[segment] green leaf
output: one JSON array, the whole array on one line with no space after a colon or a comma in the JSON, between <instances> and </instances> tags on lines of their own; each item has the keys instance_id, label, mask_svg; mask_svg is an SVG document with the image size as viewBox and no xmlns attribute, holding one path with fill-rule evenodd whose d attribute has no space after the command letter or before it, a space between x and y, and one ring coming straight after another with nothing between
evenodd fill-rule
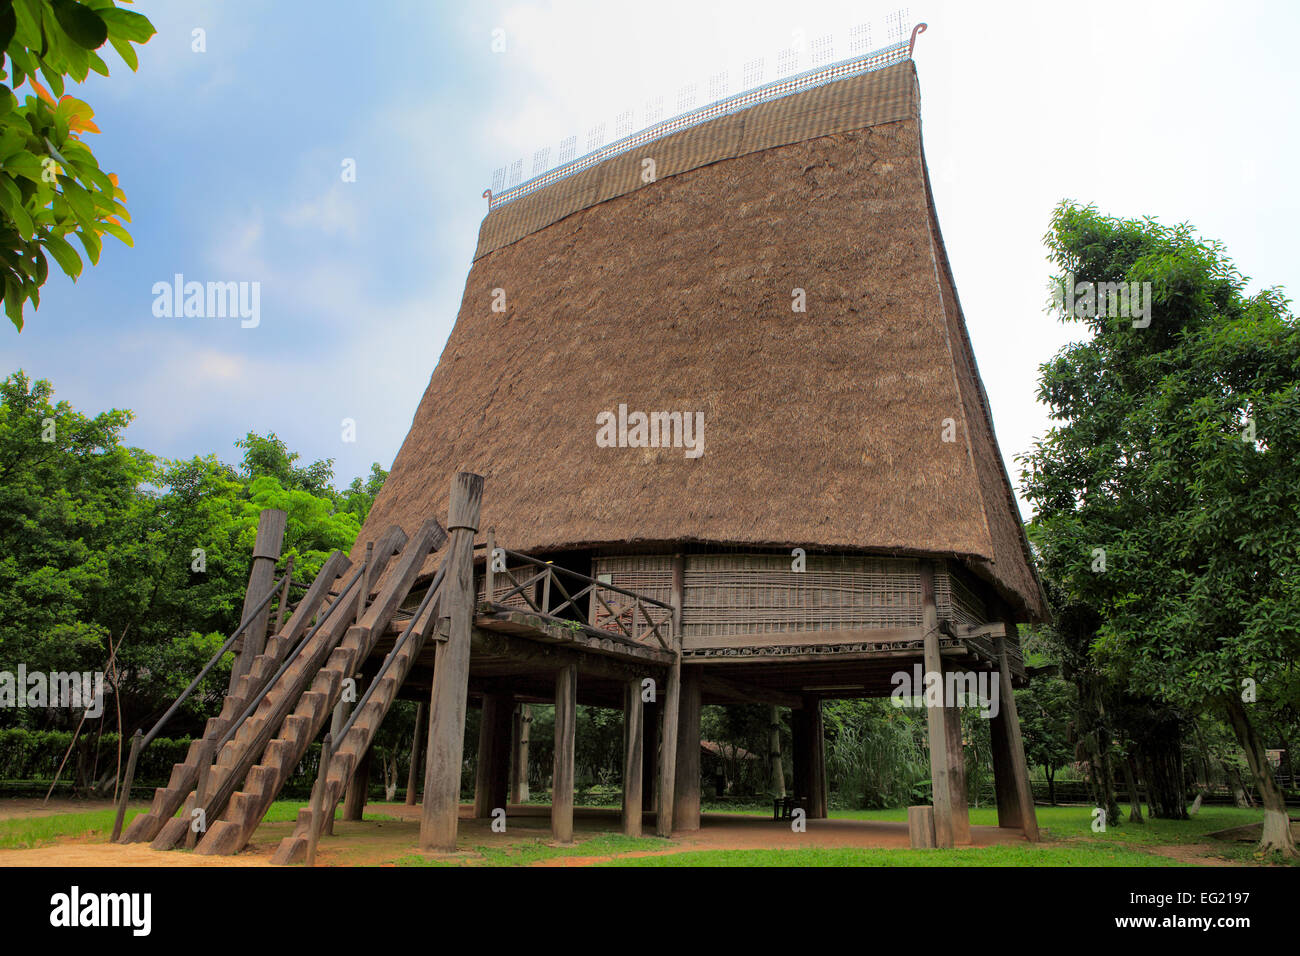
<instances>
[{"instance_id":1,"label":"green leaf","mask_svg":"<svg viewBox=\"0 0 1300 956\"><path fill-rule=\"evenodd\" d=\"M17 19L11 2L0 7L0 51L6 49L13 38L17 28Z\"/></svg>"},{"instance_id":2,"label":"green leaf","mask_svg":"<svg viewBox=\"0 0 1300 956\"><path fill-rule=\"evenodd\" d=\"M115 8L106 8L99 11L98 15L104 20L108 27L110 36L138 43L145 43L157 32L146 16L128 10Z\"/></svg>"},{"instance_id":3,"label":"green leaf","mask_svg":"<svg viewBox=\"0 0 1300 956\"><path fill-rule=\"evenodd\" d=\"M115 237L124 244L129 247L133 247L133 240L127 230L120 225L114 222L102 221L99 226L107 233Z\"/></svg>"},{"instance_id":4,"label":"green leaf","mask_svg":"<svg viewBox=\"0 0 1300 956\"><path fill-rule=\"evenodd\" d=\"M74 42L84 49L93 50L101 46L108 39L108 26L102 15L73 0L51 0L51 5L55 16L60 26Z\"/></svg>"},{"instance_id":5,"label":"green leaf","mask_svg":"<svg viewBox=\"0 0 1300 956\"><path fill-rule=\"evenodd\" d=\"M73 233L85 248L92 265L97 264L102 250L102 243L97 234L92 229L84 227Z\"/></svg>"},{"instance_id":6,"label":"green leaf","mask_svg":"<svg viewBox=\"0 0 1300 956\"><path fill-rule=\"evenodd\" d=\"M50 234L43 237L41 242L53 257L65 274L74 279L78 277L83 267L81 259L73 247L61 236Z\"/></svg>"},{"instance_id":7,"label":"green leaf","mask_svg":"<svg viewBox=\"0 0 1300 956\"><path fill-rule=\"evenodd\" d=\"M110 35L109 42L126 64L132 71L136 71L138 67L138 57L134 49L129 42L118 37Z\"/></svg>"}]
</instances>

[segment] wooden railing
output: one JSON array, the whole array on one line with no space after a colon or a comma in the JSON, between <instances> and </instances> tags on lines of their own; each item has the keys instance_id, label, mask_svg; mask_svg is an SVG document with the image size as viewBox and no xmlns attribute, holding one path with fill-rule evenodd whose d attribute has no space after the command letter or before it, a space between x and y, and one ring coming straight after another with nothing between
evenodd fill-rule
<instances>
[{"instance_id":1,"label":"wooden railing","mask_svg":"<svg viewBox=\"0 0 1300 956\"><path fill-rule=\"evenodd\" d=\"M640 646L654 643L667 652L675 648L674 615L672 605L525 554L498 547L489 539L484 584L484 598L489 604L503 605L512 598L520 598L533 614L566 626L576 623L593 633L620 638ZM504 593L496 593L500 577L510 585Z\"/></svg>"}]
</instances>

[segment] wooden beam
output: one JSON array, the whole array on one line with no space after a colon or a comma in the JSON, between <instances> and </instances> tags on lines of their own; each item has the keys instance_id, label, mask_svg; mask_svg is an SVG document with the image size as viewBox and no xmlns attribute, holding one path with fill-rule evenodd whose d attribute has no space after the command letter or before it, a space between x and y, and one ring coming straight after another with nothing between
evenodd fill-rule
<instances>
[{"instance_id":1,"label":"wooden beam","mask_svg":"<svg viewBox=\"0 0 1300 956\"><path fill-rule=\"evenodd\" d=\"M625 683L624 722L624 761L622 815L622 832L628 837L640 837L642 833L642 807L643 787L642 776L644 761L644 709L641 697L641 682L634 679Z\"/></svg>"},{"instance_id":2,"label":"wooden beam","mask_svg":"<svg viewBox=\"0 0 1300 956\"><path fill-rule=\"evenodd\" d=\"M927 696L926 711L934 811L935 845L940 848L951 848L954 844L952 786L949 774L948 749L948 734L942 699L936 706ZM924 669L926 682L936 679L942 684L943 664L939 646L940 639L935 598L935 571L933 563L927 560L920 560L920 576L922 591L922 613L924 637Z\"/></svg>"},{"instance_id":3,"label":"wooden beam","mask_svg":"<svg viewBox=\"0 0 1300 956\"><path fill-rule=\"evenodd\" d=\"M722 698L739 703L762 703L793 708L800 706L801 700L799 695L750 683L712 675L704 674L701 678L702 692L706 695Z\"/></svg>"},{"instance_id":4,"label":"wooden beam","mask_svg":"<svg viewBox=\"0 0 1300 956\"><path fill-rule=\"evenodd\" d=\"M1008 637L993 638L1000 662L999 672L1000 682L999 708L1005 719L1007 744L1010 754L1012 774L1015 784L1021 821L1021 828L1029 842L1036 842L1040 840L1035 808L1011 678L1011 670L1007 648ZM1008 617L1005 623L1009 635L1016 635L1016 624Z\"/></svg>"},{"instance_id":5,"label":"wooden beam","mask_svg":"<svg viewBox=\"0 0 1300 956\"><path fill-rule=\"evenodd\" d=\"M422 700L417 706L410 756L410 763L408 774L405 798L405 806L416 806L419 775L418 773L422 750L421 746L425 725L427 721L427 706Z\"/></svg>"},{"instance_id":6,"label":"wooden beam","mask_svg":"<svg viewBox=\"0 0 1300 956\"><path fill-rule=\"evenodd\" d=\"M439 636L446 638L438 645L430 701L425 786L419 846L425 851L454 852L456 844L466 704L475 600L473 573L473 543L479 520L483 487L483 477L462 471L452 481L449 512L450 543L445 559L448 563L440 603Z\"/></svg>"},{"instance_id":7,"label":"wooden beam","mask_svg":"<svg viewBox=\"0 0 1300 956\"><path fill-rule=\"evenodd\" d=\"M686 651L743 647L812 646L839 644L875 643L881 644L900 641L919 641L923 639L924 628L872 628L805 631L777 631L754 634L698 636L685 640L683 646Z\"/></svg>"},{"instance_id":8,"label":"wooden beam","mask_svg":"<svg viewBox=\"0 0 1300 956\"><path fill-rule=\"evenodd\" d=\"M554 722L554 752L551 817L553 838L560 844L573 843L573 824L576 740L577 664L569 664L558 671L556 677L555 713Z\"/></svg>"},{"instance_id":9,"label":"wooden beam","mask_svg":"<svg viewBox=\"0 0 1300 956\"><path fill-rule=\"evenodd\" d=\"M523 665L519 671L552 670L571 664L577 665L580 674L623 681L635 677L654 676L661 679L666 667L655 662L621 659L603 655L582 653L571 647L541 643L524 635L496 630L491 621L480 617L473 632L472 649L475 657L500 657L510 662Z\"/></svg>"},{"instance_id":10,"label":"wooden beam","mask_svg":"<svg viewBox=\"0 0 1300 956\"><path fill-rule=\"evenodd\" d=\"M250 612L260 603L274 584L276 563L280 557L287 520L286 512L279 509L265 509L260 512L248 582L240 621L245 620ZM233 691L239 679L249 671L255 658L264 652L271 609L268 603L239 638L240 647L231 671L229 689Z\"/></svg>"},{"instance_id":11,"label":"wooden beam","mask_svg":"<svg viewBox=\"0 0 1300 956\"><path fill-rule=\"evenodd\" d=\"M700 829L701 781L701 735L700 731L701 689L699 668L683 666L681 674L674 800L674 829L685 831L694 831Z\"/></svg>"}]
</instances>

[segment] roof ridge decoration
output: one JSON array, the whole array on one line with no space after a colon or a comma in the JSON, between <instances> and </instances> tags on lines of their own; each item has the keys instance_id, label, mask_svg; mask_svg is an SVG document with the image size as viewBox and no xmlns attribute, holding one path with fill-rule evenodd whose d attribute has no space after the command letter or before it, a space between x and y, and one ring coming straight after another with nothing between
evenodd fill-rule
<instances>
[{"instance_id":1,"label":"roof ridge decoration","mask_svg":"<svg viewBox=\"0 0 1300 956\"><path fill-rule=\"evenodd\" d=\"M607 160L665 137L726 115L852 76L881 69L911 59L917 35L926 31L928 24L921 22L915 25L909 38L856 57L819 67L733 95L652 125L495 195L490 188L481 194L488 202L489 212Z\"/></svg>"}]
</instances>

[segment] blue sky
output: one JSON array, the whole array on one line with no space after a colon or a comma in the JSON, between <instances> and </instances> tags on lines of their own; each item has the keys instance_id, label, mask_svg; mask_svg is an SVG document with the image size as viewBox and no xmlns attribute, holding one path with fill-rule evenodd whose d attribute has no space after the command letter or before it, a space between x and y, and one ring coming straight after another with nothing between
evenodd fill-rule
<instances>
[{"instance_id":1,"label":"blue sky","mask_svg":"<svg viewBox=\"0 0 1300 956\"><path fill-rule=\"evenodd\" d=\"M112 78L92 77L78 95L92 103L102 135L87 137L103 168L117 173L127 194L135 248L107 240L102 261L74 283L53 275L23 333L0 328L0 369L52 379L59 396L90 412L118 406L136 411L127 441L171 458L211 453L234 462L233 442L249 430L275 431L306 459L335 458L339 483L393 459L454 321L494 169L558 141L631 108L639 128L647 99L661 94L671 115L680 87L726 68L737 91L743 62L761 56L772 79L778 50L832 32L844 57L851 26L880 22L898 5L848 2L464 3L312 0L142 0L134 5L158 26L134 75L111 56ZM1300 91L1293 40L1300 32L1300 7L1286 4L1161 4L1132 1L1088 4L911 4L907 20L930 23L917 45L925 141L944 236L1008 467L1049 424L1034 398L1037 369L1071 334L1043 313L1048 272L1041 241L1052 207L1061 197L1094 202L1107 213L1193 222L1205 236L1222 239L1244 273L1294 293L1300 279L1294 234L1300 200L1293 169L1300 142L1292 112ZM262 322L245 330L236 319L154 317L152 286L179 273L198 281L259 281ZM191 50L194 29L205 30L206 53ZM356 421L356 442L342 441L345 417ZM356 160L356 182L342 181L342 163Z\"/></svg>"}]
</instances>

